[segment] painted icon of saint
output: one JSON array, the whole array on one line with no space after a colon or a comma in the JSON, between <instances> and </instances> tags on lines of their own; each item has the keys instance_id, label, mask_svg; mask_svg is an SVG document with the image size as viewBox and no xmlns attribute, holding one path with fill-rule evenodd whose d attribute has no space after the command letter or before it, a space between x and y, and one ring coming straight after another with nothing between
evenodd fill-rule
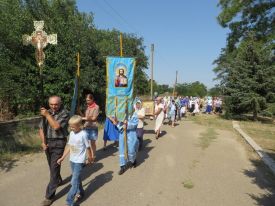
<instances>
[{"instance_id":1,"label":"painted icon of saint","mask_svg":"<svg viewBox=\"0 0 275 206\"><path fill-rule=\"evenodd\" d=\"M127 87L128 81L128 80L124 73L125 70L120 68L117 75L115 79L115 87Z\"/></svg>"}]
</instances>

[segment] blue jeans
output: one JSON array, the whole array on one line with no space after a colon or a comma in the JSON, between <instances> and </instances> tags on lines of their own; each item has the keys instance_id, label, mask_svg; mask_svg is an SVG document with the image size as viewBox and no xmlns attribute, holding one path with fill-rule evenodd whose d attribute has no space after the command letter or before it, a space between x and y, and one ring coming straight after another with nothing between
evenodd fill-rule
<instances>
[{"instance_id":1,"label":"blue jeans","mask_svg":"<svg viewBox=\"0 0 275 206\"><path fill-rule=\"evenodd\" d=\"M84 191L82 186L81 177L81 173L84 166L84 163L75 163L70 161L71 168L72 172L71 187L68 193L66 201L68 205L73 206L74 199L76 194L79 194L83 195Z\"/></svg>"}]
</instances>

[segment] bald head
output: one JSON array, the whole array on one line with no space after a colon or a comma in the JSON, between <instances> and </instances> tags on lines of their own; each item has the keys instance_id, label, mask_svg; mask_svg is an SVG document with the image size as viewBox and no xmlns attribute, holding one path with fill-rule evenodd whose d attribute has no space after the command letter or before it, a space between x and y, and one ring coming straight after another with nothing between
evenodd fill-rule
<instances>
[{"instance_id":1,"label":"bald head","mask_svg":"<svg viewBox=\"0 0 275 206\"><path fill-rule=\"evenodd\" d=\"M49 99L49 105L50 109L54 112L57 112L60 108L62 101L61 103L61 98L58 96L51 96Z\"/></svg>"}]
</instances>

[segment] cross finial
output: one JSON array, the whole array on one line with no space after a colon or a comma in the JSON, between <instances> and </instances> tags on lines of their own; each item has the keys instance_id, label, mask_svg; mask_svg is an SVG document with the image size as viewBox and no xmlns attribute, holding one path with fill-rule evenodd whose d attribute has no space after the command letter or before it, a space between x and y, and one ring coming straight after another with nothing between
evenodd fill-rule
<instances>
[{"instance_id":1,"label":"cross finial","mask_svg":"<svg viewBox=\"0 0 275 206\"><path fill-rule=\"evenodd\" d=\"M44 25L44 21L34 21L34 26L35 30L32 34L31 36L27 35L23 35L22 38L23 40L23 44L26 45L32 44L36 49L35 54L38 66L41 67L43 64L45 59L45 55L42 49L46 47L48 43L53 44L57 44L57 34L53 34L49 35L44 31L43 32Z\"/></svg>"}]
</instances>

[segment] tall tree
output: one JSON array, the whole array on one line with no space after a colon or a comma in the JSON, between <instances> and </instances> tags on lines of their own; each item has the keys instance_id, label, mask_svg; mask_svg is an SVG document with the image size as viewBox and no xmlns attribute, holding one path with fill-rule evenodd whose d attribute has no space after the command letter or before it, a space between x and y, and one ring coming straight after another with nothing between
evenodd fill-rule
<instances>
[{"instance_id":1,"label":"tall tree","mask_svg":"<svg viewBox=\"0 0 275 206\"><path fill-rule=\"evenodd\" d=\"M255 120L257 117L258 113L266 108L266 102L268 101L268 97L275 92L274 88L275 78L275 69L274 64L272 65L270 60L271 54L271 50L263 47L263 43L257 42L251 37L241 43L238 49L238 52L235 57L229 65L230 72L228 74L225 85L225 90L226 100L228 112L235 114L248 112L252 112Z\"/></svg>"},{"instance_id":2,"label":"tall tree","mask_svg":"<svg viewBox=\"0 0 275 206\"><path fill-rule=\"evenodd\" d=\"M259 112L265 108L266 102L271 102L274 95L274 90L272 86L275 84L274 77L274 53L275 45L274 41L275 33L275 17L274 12L275 2L267 0L220 0L218 5L222 10L217 19L222 27L228 27L231 31L227 38L227 44L215 62L216 66L214 69L220 82L220 89L225 92L227 112L233 114L238 114L248 112L252 112L255 118Z\"/></svg>"}]
</instances>

